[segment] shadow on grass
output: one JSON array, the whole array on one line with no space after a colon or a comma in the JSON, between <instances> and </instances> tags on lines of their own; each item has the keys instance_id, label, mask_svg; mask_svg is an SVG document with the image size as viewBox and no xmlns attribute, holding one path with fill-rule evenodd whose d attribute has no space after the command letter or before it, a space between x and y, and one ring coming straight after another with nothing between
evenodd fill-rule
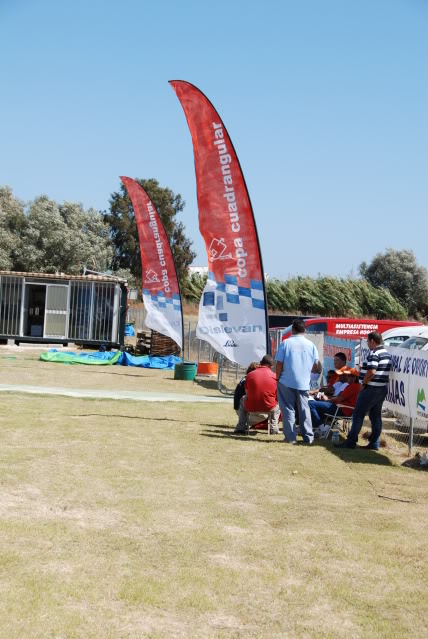
<instances>
[{"instance_id":1,"label":"shadow on grass","mask_svg":"<svg viewBox=\"0 0 428 639\"><path fill-rule=\"evenodd\" d=\"M34 367L26 366L15 366L14 369L15 370L19 369L20 370L34 370Z\"/></svg>"},{"instance_id":2,"label":"shadow on grass","mask_svg":"<svg viewBox=\"0 0 428 639\"><path fill-rule=\"evenodd\" d=\"M219 392L218 390L217 379L198 379L196 377L194 381L195 385L196 385L206 389L212 390L216 390Z\"/></svg>"},{"instance_id":3,"label":"shadow on grass","mask_svg":"<svg viewBox=\"0 0 428 639\"><path fill-rule=\"evenodd\" d=\"M171 422L184 423L188 424L191 423L195 424L199 424L199 422L185 419L177 419L166 417L162 418L154 417L149 417L129 415L117 414L112 414L90 413L88 414L82 414L70 415L71 418L102 417L117 418L134 420L149 421L160 421Z\"/></svg>"},{"instance_id":4,"label":"shadow on grass","mask_svg":"<svg viewBox=\"0 0 428 639\"><path fill-rule=\"evenodd\" d=\"M192 384L189 385L189 393L194 385L203 388L206 390L215 391L221 396L233 397L233 393L222 393L219 389L217 384L217 380L213 379L207 379L201 380L195 379ZM168 378L163 381L187 381L185 380L176 380L173 378Z\"/></svg>"},{"instance_id":5,"label":"shadow on grass","mask_svg":"<svg viewBox=\"0 0 428 639\"><path fill-rule=\"evenodd\" d=\"M416 457L414 457L403 462L401 465L407 468L411 468L412 470L428 472L428 465L421 465L420 462L420 458Z\"/></svg>"},{"instance_id":6,"label":"shadow on grass","mask_svg":"<svg viewBox=\"0 0 428 639\"><path fill-rule=\"evenodd\" d=\"M150 378L154 378L157 376L153 375L150 376L145 374L144 378L140 375L142 374L125 373L125 371L121 372L119 367L119 370L114 369L108 373L104 367L103 372L104 375L124 376L129 377L137 377L145 380ZM94 367L90 368L82 368L82 372L90 373L94 373ZM100 372L100 369L95 369L95 372ZM124 368L129 368L128 366ZM146 370L148 369L143 369Z\"/></svg>"},{"instance_id":7,"label":"shadow on grass","mask_svg":"<svg viewBox=\"0 0 428 639\"><path fill-rule=\"evenodd\" d=\"M374 451L369 451L362 448L350 449L337 449L330 443L323 441L317 441L314 445L309 446L299 439L297 446L311 449L321 447L332 453L346 463L371 464L387 466L394 465L388 457ZM273 444L277 443L285 446L282 436L267 436L267 431L250 431L248 435L235 435L232 429L225 430L223 425L218 427L221 429L214 432L207 430L201 432L199 436L210 438L215 438L255 442L265 444ZM264 434L265 438L260 438L256 437L258 433ZM216 425L203 424L206 426L218 428Z\"/></svg>"},{"instance_id":8,"label":"shadow on grass","mask_svg":"<svg viewBox=\"0 0 428 639\"><path fill-rule=\"evenodd\" d=\"M358 446L354 449L336 448L330 442L320 441L318 444L346 463L367 464L371 464L389 466L395 465L391 461L388 456L384 455L380 452L372 450L368 450Z\"/></svg>"},{"instance_id":9,"label":"shadow on grass","mask_svg":"<svg viewBox=\"0 0 428 639\"><path fill-rule=\"evenodd\" d=\"M207 430L199 433L200 436L210 438L216 438L247 442L249 441L254 442L265 444L282 443L282 439L276 436L272 436L268 438L264 439L258 438L256 436L259 431L252 431L247 435L238 435L233 432L233 428L228 430L220 430L213 432Z\"/></svg>"},{"instance_id":10,"label":"shadow on grass","mask_svg":"<svg viewBox=\"0 0 428 639\"><path fill-rule=\"evenodd\" d=\"M228 431L231 432L234 428L235 426L233 425L229 426L226 424L225 423L219 424L201 423L201 426L209 427L213 428L226 429L228 428L232 430Z\"/></svg>"}]
</instances>

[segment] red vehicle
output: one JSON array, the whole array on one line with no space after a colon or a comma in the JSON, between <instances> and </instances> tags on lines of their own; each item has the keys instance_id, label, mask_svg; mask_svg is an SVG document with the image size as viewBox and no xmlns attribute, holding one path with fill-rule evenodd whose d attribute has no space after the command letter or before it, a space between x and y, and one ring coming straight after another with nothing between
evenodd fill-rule
<instances>
[{"instance_id":1,"label":"red vehicle","mask_svg":"<svg viewBox=\"0 0 428 639\"><path fill-rule=\"evenodd\" d=\"M307 332L325 333L346 339L353 339L358 340L365 337L371 332L377 332L382 333L390 329L405 326L423 326L422 322L416 322L393 320L378 320L374 319L321 317L317 317L303 320L305 324ZM287 339L291 334L291 325L282 331L282 340Z\"/></svg>"}]
</instances>

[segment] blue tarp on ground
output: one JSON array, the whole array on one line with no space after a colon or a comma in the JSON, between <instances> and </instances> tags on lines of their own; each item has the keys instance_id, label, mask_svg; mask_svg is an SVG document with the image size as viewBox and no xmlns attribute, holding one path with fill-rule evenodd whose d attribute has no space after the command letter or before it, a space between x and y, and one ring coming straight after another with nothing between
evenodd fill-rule
<instances>
[{"instance_id":1,"label":"blue tarp on ground","mask_svg":"<svg viewBox=\"0 0 428 639\"><path fill-rule=\"evenodd\" d=\"M119 365L137 367L160 369L174 369L175 364L182 360L178 357L173 355L161 357L139 356L134 356L124 352L103 352L99 351L91 353L62 352L57 349L51 349L46 353L42 353L40 359L44 361L72 364L109 365Z\"/></svg>"},{"instance_id":2,"label":"blue tarp on ground","mask_svg":"<svg viewBox=\"0 0 428 639\"><path fill-rule=\"evenodd\" d=\"M174 369L175 364L181 362L180 358L174 355L153 357L149 356L134 356L126 352L123 352L121 357L117 363L118 364L126 366L163 369Z\"/></svg>"}]
</instances>

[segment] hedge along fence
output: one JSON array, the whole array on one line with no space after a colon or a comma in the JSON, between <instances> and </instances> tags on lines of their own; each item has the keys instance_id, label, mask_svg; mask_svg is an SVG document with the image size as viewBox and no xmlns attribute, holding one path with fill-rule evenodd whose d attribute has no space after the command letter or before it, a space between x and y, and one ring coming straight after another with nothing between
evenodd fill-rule
<instances>
[{"instance_id":1,"label":"hedge along fence","mask_svg":"<svg viewBox=\"0 0 428 639\"><path fill-rule=\"evenodd\" d=\"M407 319L407 311L393 296L388 289L372 287L366 280L347 278L321 277L315 278L298 276L286 280L272 279L268 280L266 284L268 303L269 309L273 311L285 311L310 315L357 317L372 316L377 318L402 319ZM199 302L207 277L196 274L189 278L182 291L184 298L190 301Z\"/></svg>"},{"instance_id":2,"label":"hedge along fence","mask_svg":"<svg viewBox=\"0 0 428 639\"><path fill-rule=\"evenodd\" d=\"M303 277L296 277L283 281L274 279L267 282L267 294L269 308L273 310L287 310L298 309L303 314L311 314L325 316L374 316L378 318L406 319L407 311L392 295L387 289L373 287L367 281L348 278L321 277L317 278Z\"/></svg>"}]
</instances>

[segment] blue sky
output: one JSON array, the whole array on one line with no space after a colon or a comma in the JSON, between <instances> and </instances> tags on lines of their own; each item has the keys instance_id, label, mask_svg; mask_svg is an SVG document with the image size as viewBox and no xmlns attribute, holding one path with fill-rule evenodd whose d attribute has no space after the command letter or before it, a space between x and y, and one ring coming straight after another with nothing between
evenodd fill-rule
<instances>
[{"instance_id":1,"label":"blue sky","mask_svg":"<svg viewBox=\"0 0 428 639\"><path fill-rule=\"evenodd\" d=\"M211 100L224 121L241 162L252 201L259 234L265 271L271 276L282 277L297 274L357 275L358 265L388 247L413 249L419 262L428 268L428 232L428 77L428 4L427 0L264 0L192 1L84 0L0 0L0 64L2 90L0 104L0 185L9 184L17 197L27 201L43 193L59 201L78 201L101 210L107 209L110 193L119 189L119 175L155 179L182 195L187 204L181 218L198 254L194 264L208 264L198 227L196 190L191 139L181 107L167 80L184 79L198 86Z\"/></svg>"}]
</instances>

